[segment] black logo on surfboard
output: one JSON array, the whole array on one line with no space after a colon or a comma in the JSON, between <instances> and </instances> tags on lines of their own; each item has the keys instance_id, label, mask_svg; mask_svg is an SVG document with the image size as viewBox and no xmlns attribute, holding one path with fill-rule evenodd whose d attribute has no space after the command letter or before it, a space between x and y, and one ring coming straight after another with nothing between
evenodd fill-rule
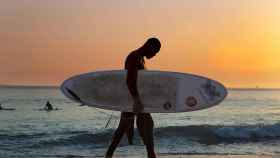
<instances>
[{"instance_id":1,"label":"black logo on surfboard","mask_svg":"<svg viewBox=\"0 0 280 158\"><path fill-rule=\"evenodd\" d=\"M170 110L172 106L170 102L166 102L163 106L164 109L166 110Z\"/></svg>"},{"instance_id":2,"label":"black logo on surfboard","mask_svg":"<svg viewBox=\"0 0 280 158\"><path fill-rule=\"evenodd\" d=\"M185 104L190 107L193 107L197 105L197 103L198 103L196 98L192 96L188 96L190 97L187 97Z\"/></svg>"}]
</instances>

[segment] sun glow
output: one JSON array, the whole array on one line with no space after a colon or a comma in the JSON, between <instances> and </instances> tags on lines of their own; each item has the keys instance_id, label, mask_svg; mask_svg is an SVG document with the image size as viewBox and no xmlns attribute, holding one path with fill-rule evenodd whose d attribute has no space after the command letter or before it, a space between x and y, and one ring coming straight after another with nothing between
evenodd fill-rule
<instances>
[{"instance_id":1,"label":"sun glow","mask_svg":"<svg viewBox=\"0 0 280 158\"><path fill-rule=\"evenodd\" d=\"M160 54L154 59L147 61L148 68L193 73L206 76L220 81L229 87L253 87L258 86L263 87L280 88L280 61L280 14L279 9L280 1L272 0L260 0L250 1L238 0L230 1L226 0L212 1L199 0L179 1L172 1L156 0L152 2L148 0L138 1L94 1L86 0L82 2L62 0L54 2L46 1L36 1L30 2L10 0L12 1L0 1L1 21L0 38L1 46L0 51L1 73L0 84L59 84L67 77L76 74L104 69L122 69L124 60L128 53L142 45L148 37L157 36L162 41L162 48Z\"/></svg>"}]
</instances>

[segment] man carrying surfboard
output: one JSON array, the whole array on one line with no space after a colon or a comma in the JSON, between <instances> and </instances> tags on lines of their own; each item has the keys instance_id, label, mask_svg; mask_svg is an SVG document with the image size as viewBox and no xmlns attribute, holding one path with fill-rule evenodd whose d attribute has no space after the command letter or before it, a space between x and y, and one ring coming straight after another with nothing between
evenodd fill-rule
<instances>
[{"instance_id":1,"label":"man carrying surfboard","mask_svg":"<svg viewBox=\"0 0 280 158\"><path fill-rule=\"evenodd\" d=\"M145 64L144 57L150 59L154 57L159 51L161 47L160 41L156 38L151 38L146 41L144 45L138 49L130 53L127 57L125 63L125 69L127 70L127 74L126 81L128 89L132 97L134 102L133 107L133 112L122 112L119 125L117 129L114 134L111 144L108 149L106 154L106 158L111 158L113 154L123 135L126 134L128 138L129 143L132 144L133 135L134 129L134 120L136 115L136 122L139 133L145 145L148 154L148 158L157 158L154 151L153 132L154 125L153 120L150 113L143 113L144 107L141 101L137 87L137 82L138 70L145 69Z\"/></svg>"}]
</instances>

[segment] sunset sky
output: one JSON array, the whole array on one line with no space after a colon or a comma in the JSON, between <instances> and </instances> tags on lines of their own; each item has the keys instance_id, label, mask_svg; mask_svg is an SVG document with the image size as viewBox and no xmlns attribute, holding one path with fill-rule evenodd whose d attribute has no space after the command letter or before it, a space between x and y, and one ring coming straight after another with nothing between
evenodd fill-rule
<instances>
[{"instance_id":1,"label":"sunset sky","mask_svg":"<svg viewBox=\"0 0 280 158\"><path fill-rule=\"evenodd\" d=\"M206 76L224 83L228 87L253 87L280 88L280 0L143 0L139 1L131 0L8 0L0 2L0 65L0 84L33 85L59 85L67 78L73 75L98 70L123 69L123 63L129 52L139 47L150 37L158 37L162 43L162 48L159 54L153 59L146 61L148 69L164 70L191 73Z\"/></svg>"}]
</instances>

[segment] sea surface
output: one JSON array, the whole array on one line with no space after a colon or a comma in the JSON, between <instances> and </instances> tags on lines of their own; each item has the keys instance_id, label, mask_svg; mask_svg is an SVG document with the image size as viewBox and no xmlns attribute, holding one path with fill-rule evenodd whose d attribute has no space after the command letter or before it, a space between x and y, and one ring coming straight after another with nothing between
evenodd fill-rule
<instances>
[{"instance_id":1,"label":"sea surface","mask_svg":"<svg viewBox=\"0 0 280 158\"><path fill-rule=\"evenodd\" d=\"M2 87L0 90L0 101L4 107L17 109L13 111L0 111L0 158L20 157L25 158L47 158L51 157L55 158L68 157L85 157L90 156L94 157L103 156L110 142L114 131L118 125L119 113L79 105L64 97L58 88L45 88L39 87L35 88L23 87ZM272 155L280 153L280 90L241 89L237 90L230 90L227 98L220 105L204 110L194 112L170 114L152 114L155 124L155 151L159 154L176 154L180 153L191 154L264 154ZM141 155L145 157L146 153L145 149L137 133L137 129L135 129L136 137L135 135L134 145L129 146L126 139L124 138L116 151L115 155L128 157L130 156ZM41 110L44 106L47 100L60 110L46 112L48 111Z\"/></svg>"}]
</instances>

